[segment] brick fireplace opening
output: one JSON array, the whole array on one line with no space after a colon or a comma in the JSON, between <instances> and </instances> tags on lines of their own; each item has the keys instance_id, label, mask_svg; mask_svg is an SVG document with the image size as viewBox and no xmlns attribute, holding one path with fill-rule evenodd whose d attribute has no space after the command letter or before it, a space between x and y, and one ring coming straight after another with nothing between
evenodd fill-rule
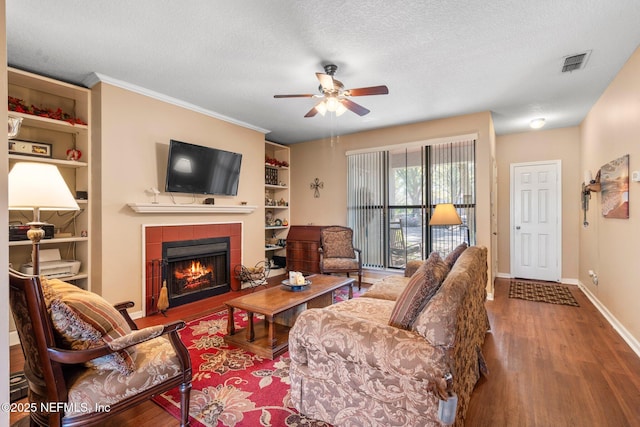
<instances>
[{"instance_id":1,"label":"brick fireplace opening","mask_svg":"<svg viewBox=\"0 0 640 427\"><path fill-rule=\"evenodd\" d=\"M144 246L145 280L145 316L158 313L157 304L163 280L167 280L167 286L170 297L169 310L179 305L227 292L240 290L241 283L233 274L234 266L241 263L242 231L242 223L209 223L163 226L144 225L145 242ZM180 272L169 277L169 259ZM174 296L171 300L172 287Z\"/></svg>"}]
</instances>

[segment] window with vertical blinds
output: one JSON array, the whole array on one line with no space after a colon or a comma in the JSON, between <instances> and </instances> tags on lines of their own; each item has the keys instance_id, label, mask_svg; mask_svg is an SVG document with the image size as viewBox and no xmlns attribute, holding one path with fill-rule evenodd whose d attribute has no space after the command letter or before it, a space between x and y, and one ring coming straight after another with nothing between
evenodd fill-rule
<instances>
[{"instance_id":1,"label":"window with vertical blinds","mask_svg":"<svg viewBox=\"0 0 640 427\"><path fill-rule=\"evenodd\" d=\"M429 182L429 207L432 214L436 205L442 203L453 203L462 221L460 226L436 226L430 227L430 250L445 255L463 241L471 244L475 244L475 205L476 201L475 182L475 139L428 146Z\"/></svg>"},{"instance_id":2,"label":"window with vertical blinds","mask_svg":"<svg viewBox=\"0 0 640 427\"><path fill-rule=\"evenodd\" d=\"M347 201L348 213L348 223L354 232L354 245L362 250L363 266L384 268L385 247L384 230L385 186L386 152L374 152L369 153L348 156L348 197Z\"/></svg>"},{"instance_id":3,"label":"window with vertical blinds","mask_svg":"<svg viewBox=\"0 0 640 427\"><path fill-rule=\"evenodd\" d=\"M354 231L355 246L362 249L363 265L372 268L403 268L410 259L423 259L433 250L445 255L463 241L475 244L475 139L430 145L401 147L383 151L348 154L348 224ZM464 224L456 226L428 226L429 218L438 203L453 203Z\"/></svg>"}]
</instances>

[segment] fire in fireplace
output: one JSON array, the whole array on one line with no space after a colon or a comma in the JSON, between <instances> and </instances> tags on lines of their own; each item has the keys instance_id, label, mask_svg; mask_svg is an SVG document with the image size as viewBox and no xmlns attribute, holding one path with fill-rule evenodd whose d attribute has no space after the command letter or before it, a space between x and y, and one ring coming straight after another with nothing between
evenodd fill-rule
<instances>
[{"instance_id":1,"label":"fire in fireplace","mask_svg":"<svg viewBox=\"0 0 640 427\"><path fill-rule=\"evenodd\" d=\"M162 279L166 280L170 307L180 305L230 291L230 270L229 237L203 239L169 242L163 242L163 267Z\"/></svg>"}]
</instances>

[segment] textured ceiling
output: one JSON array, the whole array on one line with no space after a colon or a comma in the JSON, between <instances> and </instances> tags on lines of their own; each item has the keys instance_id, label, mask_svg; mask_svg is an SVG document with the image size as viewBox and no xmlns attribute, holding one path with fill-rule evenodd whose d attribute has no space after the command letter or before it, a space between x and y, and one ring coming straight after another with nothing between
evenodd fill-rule
<instances>
[{"instance_id":1,"label":"textured ceiling","mask_svg":"<svg viewBox=\"0 0 640 427\"><path fill-rule=\"evenodd\" d=\"M527 131L529 120L543 115L549 128L577 125L640 43L640 0L430 1L270 1L156 0L68 1L7 0L7 44L9 65L85 86L94 72L109 81L169 97L200 110L270 131L266 138L287 144L400 124L411 123L482 111L492 111L497 134ZM364 117L348 112L339 117L302 117L317 102L313 99L274 99L273 94L316 93L319 84L315 76L327 62L339 65L336 77L348 88L387 84L390 94L351 98L372 111ZM560 73L565 56L591 50L586 68L570 73Z\"/></svg>"}]
</instances>

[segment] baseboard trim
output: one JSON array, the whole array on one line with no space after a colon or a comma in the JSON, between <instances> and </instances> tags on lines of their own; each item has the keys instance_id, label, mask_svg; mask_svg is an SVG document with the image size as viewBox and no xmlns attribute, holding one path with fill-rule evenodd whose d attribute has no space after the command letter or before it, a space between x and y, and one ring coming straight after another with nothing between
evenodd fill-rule
<instances>
[{"instance_id":1,"label":"baseboard trim","mask_svg":"<svg viewBox=\"0 0 640 427\"><path fill-rule=\"evenodd\" d=\"M9 340L10 346L19 345L20 343L19 337L17 333L17 331L11 331L9 334Z\"/></svg>"},{"instance_id":2,"label":"baseboard trim","mask_svg":"<svg viewBox=\"0 0 640 427\"><path fill-rule=\"evenodd\" d=\"M559 283L570 285L579 285L579 280L575 278L561 278L561 282ZM514 277L509 273L502 273L498 272L496 275L496 278L509 279L513 279Z\"/></svg>"},{"instance_id":3,"label":"baseboard trim","mask_svg":"<svg viewBox=\"0 0 640 427\"><path fill-rule=\"evenodd\" d=\"M582 282L578 281L577 285L580 289L594 305L616 331L638 356L640 358L640 343L617 319L599 300Z\"/></svg>"}]
</instances>

